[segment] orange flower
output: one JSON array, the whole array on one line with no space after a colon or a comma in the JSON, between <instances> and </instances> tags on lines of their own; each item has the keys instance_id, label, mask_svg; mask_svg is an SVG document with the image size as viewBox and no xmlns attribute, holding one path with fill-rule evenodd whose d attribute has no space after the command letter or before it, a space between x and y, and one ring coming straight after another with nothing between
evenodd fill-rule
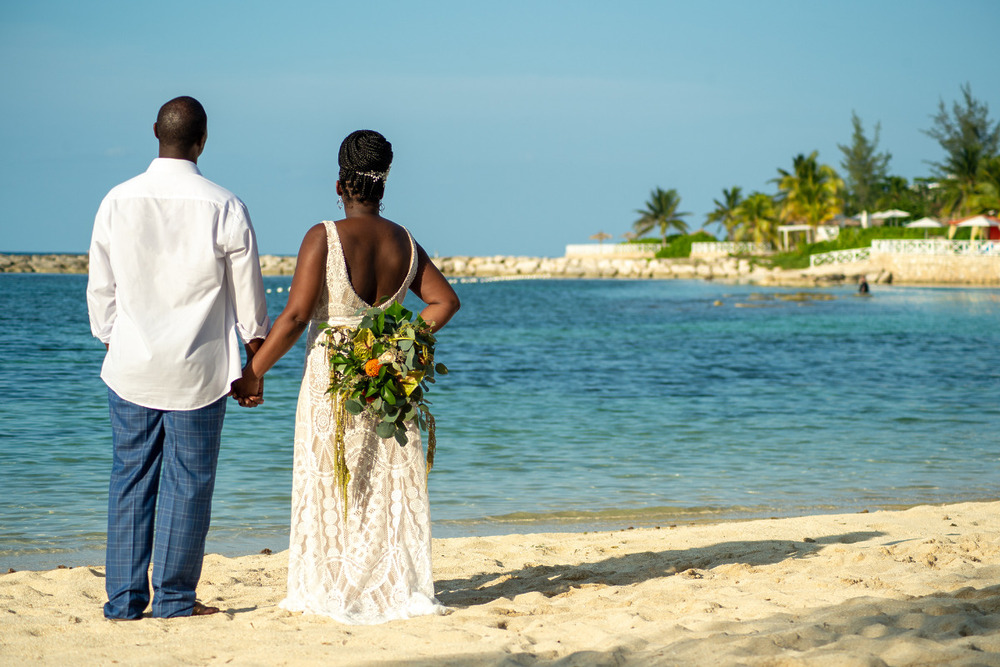
<instances>
[{"instance_id":1,"label":"orange flower","mask_svg":"<svg viewBox=\"0 0 1000 667\"><path fill-rule=\"evenodd\" d=\"M376 377L378 376L381 365L378 359L371 359L366 362L365 367L365 372L367 376L372 377Z\"/></svg>"}]
</instances>

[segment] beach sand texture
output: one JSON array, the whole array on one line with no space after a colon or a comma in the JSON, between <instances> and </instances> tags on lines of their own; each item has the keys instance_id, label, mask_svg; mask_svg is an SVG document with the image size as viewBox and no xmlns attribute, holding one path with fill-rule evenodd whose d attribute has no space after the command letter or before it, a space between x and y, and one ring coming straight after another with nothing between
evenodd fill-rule
<instances>
[{"instance_id":1,"label":"beach sand texture","mask_svg":"<svg viewBox=\"0 0 1000 667\"><path fill-rule=\"evenodd\" d=\"M0 660L1 664L286 665L770 665L1000 665L1000 501L873 512L594 533L534 534L446 539L434 541L435 580L439 599L455 610L445 617L425 617L375 626L344 626L326 618L289 613L277 607L285 588L287 554L207 558L198 596L225 611L212 617L114 622L103 620L104 583L102 566L0 574Z\"/></svg>"}]
</instances>

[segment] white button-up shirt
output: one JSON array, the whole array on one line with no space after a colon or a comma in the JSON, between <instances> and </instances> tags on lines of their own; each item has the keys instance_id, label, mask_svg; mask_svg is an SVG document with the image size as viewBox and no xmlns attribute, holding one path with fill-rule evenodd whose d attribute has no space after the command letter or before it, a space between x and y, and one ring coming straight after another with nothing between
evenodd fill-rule
<instances>
[{"instance_id":1,"label":"white button-up shirt","mask_svg":"<svg viewBox=\"0 0 1000 667\"><path fill-rule=\"evenodd\" d=\"M189 410L207 406L229 392L231 382L241 376L240 336L245 342L266 336L270 327L254 232L245 206L235 195L203 177L194 162L179 159L156 158L146 172L112 189L102 202L95 221L91 245L87 302L93 335L110 346L100 376L121 398L146 407L164 410Z\"/></svg>"}]
</instances>

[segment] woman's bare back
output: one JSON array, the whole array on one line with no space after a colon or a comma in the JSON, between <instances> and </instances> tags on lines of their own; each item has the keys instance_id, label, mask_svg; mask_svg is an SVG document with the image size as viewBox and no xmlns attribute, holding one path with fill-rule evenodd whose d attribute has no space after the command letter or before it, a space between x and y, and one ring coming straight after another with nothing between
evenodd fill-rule
<instances>
[{"instance_id":1,"label":"woman's bare back","mask_svg":"<svg viewBox=\"0 0 1000 667\"><path fill-rule=\"evenodd\" d=\"M386 219L375 216L357 216L335 222L344 254L348 276L355 291L369 305L376 305L382 300L395 294L406 278L412 260L409 236L404 228Z\"/></svg>"}]
</instances>

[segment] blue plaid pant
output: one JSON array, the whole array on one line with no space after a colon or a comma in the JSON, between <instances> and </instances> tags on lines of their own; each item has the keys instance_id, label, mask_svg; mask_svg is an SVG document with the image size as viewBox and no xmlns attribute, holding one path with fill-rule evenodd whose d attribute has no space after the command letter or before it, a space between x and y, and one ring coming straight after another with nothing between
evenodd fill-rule
<instances>
[{"instance_id":1,"label":"blue plaid pant","mask_svg":"<svg viewBox=\"0 0 1000 667\"><path fill-rule=\"evenodd\" d=\"M225 396L207 407L186 411L168 411L146 408L125 400L109 389L109 401L114 451L109 493L108 534L106 565L106 588L109 600L104 607L105 617L116 619L139 619L149 603L150 591L147 575L152 555L153 617L189 616L195 604L195 590L201 574L205 543L210 521L212 497L226 405Z\"/></svg>"}]
</instances>

